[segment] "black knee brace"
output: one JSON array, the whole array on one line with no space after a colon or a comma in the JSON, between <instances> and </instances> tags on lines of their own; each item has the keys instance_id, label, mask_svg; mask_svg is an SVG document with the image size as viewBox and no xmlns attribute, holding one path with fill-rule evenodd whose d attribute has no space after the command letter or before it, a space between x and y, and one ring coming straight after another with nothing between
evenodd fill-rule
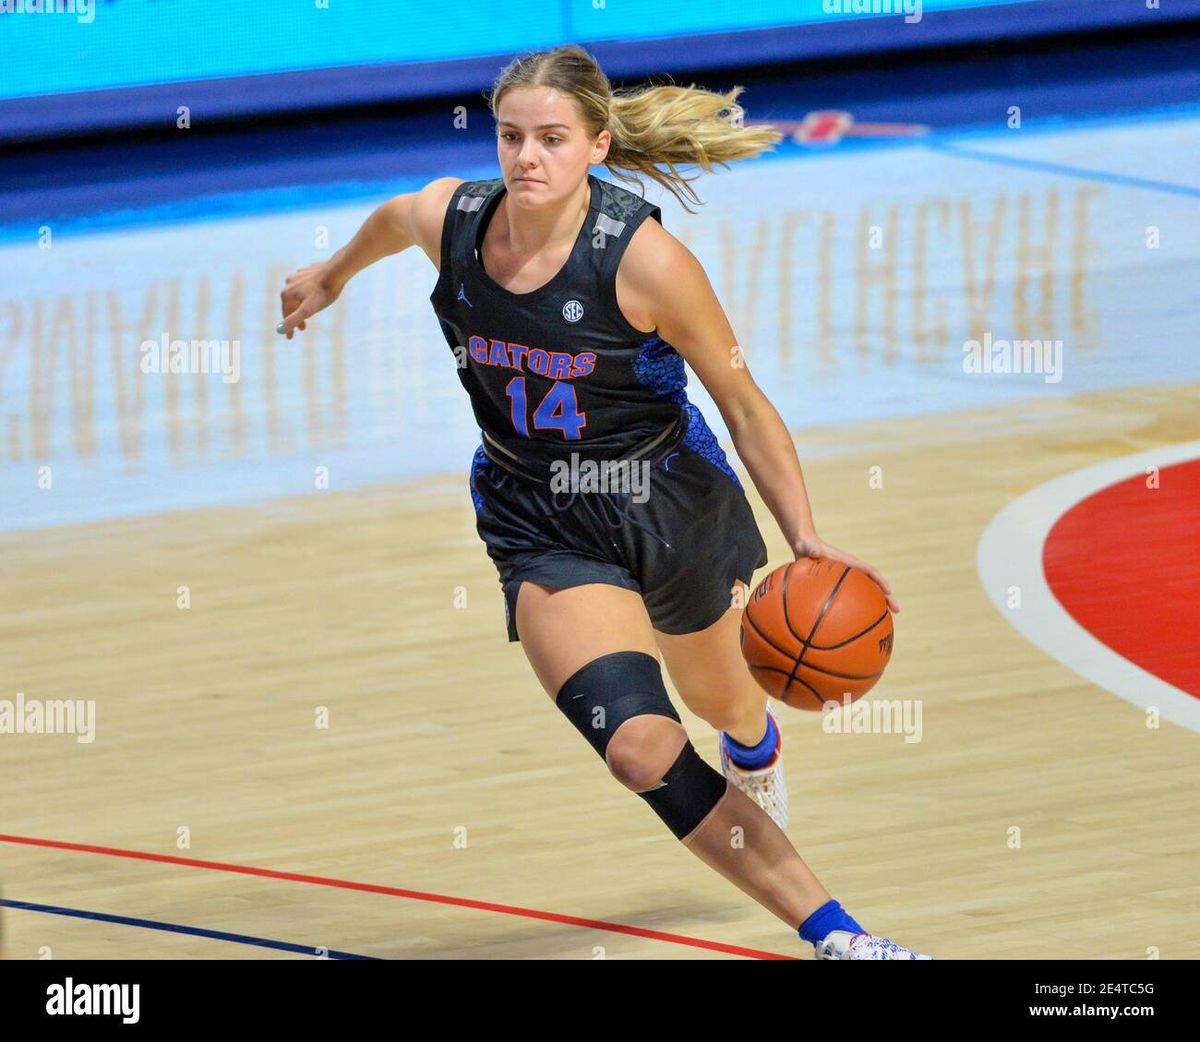
<instances>
[{"instance_id":1,"label":"black knee brace","mask_svg":"<svg viewBox=\"0 0 1200 1042\"><path fill-rule=\"evenodd\" d=\"M556 696L556 704L604 759L610 738L625 721L637 715L661 715L682 723L667 694L658 660L645 652L623 651L601 656L584 665L566 681ZM726 779L703 760L688 740L670 769L654 788L638 793L681 841L707 816L726 791Z\"/></svg>"},{"instance_id":2,"label":"black knee brace","mask_svg":"<svg viewBox=\"0 0 1200 1042\"><path fill-rule=\"evenodd\" d=\"M611 734L631 717L648 714L665 716L681 724L681 719L670 701L662 677L659 662L646 652L622 651L601 656L585 664L566 681L556 696L556 704L604 759Z\"/></svg>"}]
</instances>

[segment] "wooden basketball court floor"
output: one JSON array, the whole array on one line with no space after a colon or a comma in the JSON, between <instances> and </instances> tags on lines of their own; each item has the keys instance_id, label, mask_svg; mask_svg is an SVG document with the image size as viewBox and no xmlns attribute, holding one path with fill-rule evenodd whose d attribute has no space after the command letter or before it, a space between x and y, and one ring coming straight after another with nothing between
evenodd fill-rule
<instances>
[{"instance_id":1,"label":"wooden basketball court floor","mask_svg":"<svg viewBox=\"0 0 1200 1042\"><path fill-rule=\"evenodd\" d=\"M95 741L62 734L1 734L3 951L6 958L667 958L811 957L795 934L680 846L639 798L620 787L539 688L518 644L507 644L496 574L477 536L466 481L466 455L456 470L283 495L196 507L12 527L0 535L0 622L6 698L77 699L94 702ZM1200 958L1197 731L1186 707L1148 728L1146 710L1070 668L1021 632L981 582L980 538L1011 502L1066 473L1200 442L1199 380L1153 369L1151 354L1175 351L1167 317L1134 345L1093 333L1091 360L1127 367L1104 387L1078 376L1067 394L1047 395L1040 380L1006 400L969 399L978 382L911 384L924 398L908 410L855 412L855 381L905 379L878 358L847 357L811 381L775 368L772 328L747 329L748 274L714 263L709 272L746 344L750 365L793 429L821 534L882 568L901 600L892 665L869 699L915 700L923 711L919 742L894 733L828 733L818 715L782 709L793 843L829 889L866 927L941 958ZM1163 224L1182 237L1194 197L1109 180L1096 200L1097 226ZM1085 249L1078 268L1097 280L1115 265L1133 294L1154 282L1161 256L1129 243L1115 254ZM774 566L789 559L782 537L739 464ZM1142 541L1148 585L1175 566L1154 556L1155 533L1136 529L1111 536ZM872 193L907 153L859 154ZM717 735L675 700L698 750L715 765ZM997 171L1070 193L1075 174L1032 169ZM771 175L817 177L822 167L774 162ZM965 321L939 350L957 368ZM1102 326L1120 323L1101 293L1091 295ZM35 459L10 438L7 472ZM1088 165L1081 140L1056 161ZM905 281L894 297L907 310L920 291ZM1182 258L1195 274L1197 236L1189 236ZM852 307L836 335L855 345ZM842 207L854 225L861 200L854 195ZM877 343L913 344L886 329ZM1104 559L1095 560L1096 587L1106 583ZM900 198L901 220L921 202ZM170 481L172 463L148 471ZM807 334L787 349L809 351Z\"/></svg>"}]
</instances>

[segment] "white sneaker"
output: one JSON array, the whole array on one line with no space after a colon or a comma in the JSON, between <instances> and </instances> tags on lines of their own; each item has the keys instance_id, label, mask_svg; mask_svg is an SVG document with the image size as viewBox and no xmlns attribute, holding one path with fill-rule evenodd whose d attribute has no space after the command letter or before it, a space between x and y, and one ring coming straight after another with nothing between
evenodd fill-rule
<instances>
[{"instance_id":1,"label":"white sneaker","mask_svg":"<svg viewBox=\"0 0 1200 1042\"><path fill-rule=\"evenodd\" d=\"M817 960L932 960L932 956L918 954L887 939L866 933L852 933L847 930L833 931L823 940L814 946Z\"/></svg>"},{"instance_id":2,"label":"white sneaker","mask_svg":"<svg viewBox=\"0 0 1200 1042\"><path fill-rule=\"evenodd\" d=\"M724 731L719 736L720 761L722 772L735 786L754 800L774 820L781 830L786 831L789 811L788 796L782 762L782 731L774 714L768 705L767 712L775 722L778 737L773 760L763 768L751 769L740 767L729 758Z\"/></svg>"}]
</instances>

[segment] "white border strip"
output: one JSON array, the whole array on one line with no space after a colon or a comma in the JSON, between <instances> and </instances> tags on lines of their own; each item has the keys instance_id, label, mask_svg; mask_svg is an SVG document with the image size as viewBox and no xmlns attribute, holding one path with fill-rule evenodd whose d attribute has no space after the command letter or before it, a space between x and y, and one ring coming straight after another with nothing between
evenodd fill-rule
<instances>
[{"instance_id":1,"label":"white border strip","mask_svg":"<svg viewBox=\"0 0 1200 1042\"><path fill-rule=\"evenodd\" d=\"M1200 734L1200 700L1144 670L1103 644L1075 621L1051 592L1042 569L1043 546L1052 527L1067 510L1094 492L1135 476L1144 477L1147 466L1165 467L1200 457L1200 440L1160 448L1099 463L1052 480L1024 494L1001 510L984 530L977 548L977 568L985 591L1002 616L1036 646L1094 684L1141 708L1156 706L1162 717ZM1021 609L1007 607L1007 589L1012 586L1021 588Z\"/></svg>"}]
</instances>

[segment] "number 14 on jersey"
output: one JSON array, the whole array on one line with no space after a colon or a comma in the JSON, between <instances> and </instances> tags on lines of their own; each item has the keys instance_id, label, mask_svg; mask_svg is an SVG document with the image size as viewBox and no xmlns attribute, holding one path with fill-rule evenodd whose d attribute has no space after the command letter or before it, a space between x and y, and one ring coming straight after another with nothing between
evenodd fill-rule
<instances>
[{"instance_id":1,"label":"number 14 on jersey","mask_svg":"<svg viewBox=\"0 0 1200 1042\"><path fill-rule=\"evenodd\" d=\"M538 430L560 429L568 440L581 440L580 430L587 423L587 414L579 412L575 388L573 384L563 381L556 381L533 412L533 427ZM527 401L525 376L513 377L504 390L511 402L511 415L515 429L523 437L530 437L527 419Z\"/></svg>"}]
</instances>

